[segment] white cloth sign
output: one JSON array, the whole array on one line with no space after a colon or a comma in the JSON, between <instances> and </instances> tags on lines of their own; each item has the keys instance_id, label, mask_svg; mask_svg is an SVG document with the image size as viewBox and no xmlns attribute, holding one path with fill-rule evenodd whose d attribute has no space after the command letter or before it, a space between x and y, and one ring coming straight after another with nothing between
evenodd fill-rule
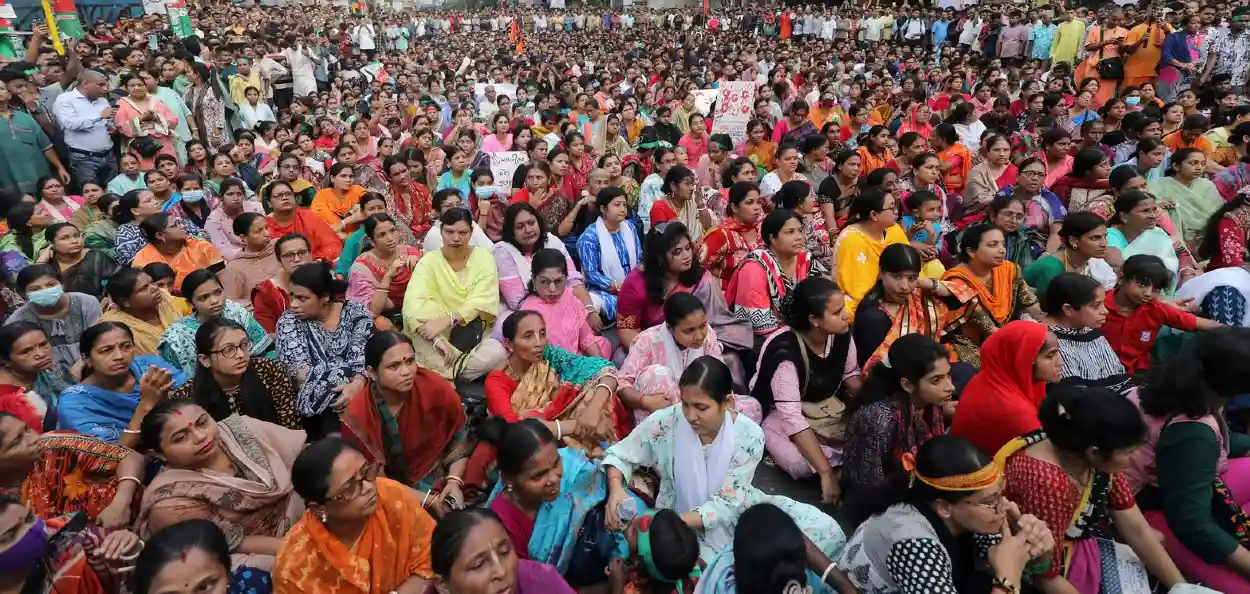
<instances>
[{"instance_id":1,"label":"white cloth sign","mask_svg":"<svg viewBox=\"0 0 1250 594\"><path fill-rule=\"evenodd\" d=\"M492 152L490 156L491 169L494 180L494 186L498 194L507 196L512 194L512 180L517 168L528 160L528 155L523 151Z\"/></svg>"},{"instance_id":2,"label":"white cloth sign","mask_svg":"<svg viewBox=\"0 0 1250 594\"><path fill-rule=\"evenodd\" d=\"M733 139L735 145L743 141L746 137L746 126L752 117L755 94L755 84L749 81L720 82L719 89L719 102L713 119L712 134L722 133L727 134Z\"/></svg>"}]
</instances>

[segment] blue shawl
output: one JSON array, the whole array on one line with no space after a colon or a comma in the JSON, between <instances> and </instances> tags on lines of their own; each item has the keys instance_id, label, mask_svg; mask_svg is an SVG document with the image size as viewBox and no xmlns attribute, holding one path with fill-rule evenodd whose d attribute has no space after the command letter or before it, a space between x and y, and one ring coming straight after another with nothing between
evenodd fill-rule
<instances>
[{"instance_id":1,"label":"blue shawl","mask_svg":"<svg viewBox=\"0 0 1250 594\"><path fill-rule=\"evenodd\" d=\"M73 431L114 443L121 439L122 431L128 426L139 403L139 382L150 367L159 367L170 371L173 377L172 389L176 389L187 381L187 377L175 366L154 355L134 356L129 370L136 380L135 386L128 393L117 393L84 383L75 384L62 392L57 404L58 430Z\"/></svg>"},{"instance_id":2,"label":"blue shawl","mask_svg":"<svg viewBox=\"0 0 1250 594\"><path fill-rule=\"evenodd\" d=\"M1193 61L1187 39L1189 34L1183 30L1169 34L1166 38L1162 48L1161 57L1157 67L1160 69L1171 64L1173 60L1183 63L1189 63Z\"/></svg>"}]
</instances>

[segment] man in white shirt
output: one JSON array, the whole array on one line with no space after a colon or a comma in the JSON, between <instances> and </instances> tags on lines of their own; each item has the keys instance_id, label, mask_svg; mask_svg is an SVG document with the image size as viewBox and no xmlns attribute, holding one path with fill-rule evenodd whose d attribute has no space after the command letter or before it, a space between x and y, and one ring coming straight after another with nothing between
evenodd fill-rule
<instances>
[{"instance_id":1,"label":"man in white shirt","mask_svg":"<svg viewBox=\"0 0 1250 594\"><path fill-rule=\"evenodd\" d=\"M883 24L883 19L881 18L879 9L873 9L871 18L865 20L864 27L864 40L871 42L876 42L881 40L881 35Z\"/></svg>"},{"instance_id":2,"label":"man in white shirt","mask_svg":"<svg viewBox=\"0 0 1250 594\"><path fill-rule=\"evenodd\" d=\"M69 167L78 183L92 181L104 186L118 173L117 161L113 153L113 141L111 137L112 119L117 111L105 98L109 88L108 77L98 71L87 69L79 75L76 88L60 95L54 103L53 112L57 123L61 129L69 154Z\"/></svg>"},{"instance_id":3,"label":"man in white shirt","mask_svg":"<svg viewBox=\"0 0 1250 594\"><path fill-rule=\"evenodd\" d=\"M375 43L376 31L369 20L365 19L354 31L358 48L372 61L376 53L376 47Z\"/></svg>"},{"instance_id":4,"label":"man in white shirt","mask_svg":"<svg viewBox=\"0 0 1250 594\"><path fill-rule=\"evenodd\" d=\"M479 104L479 114L482 120L489 123L493 119L494 115L498 113L499 109L497 102L497 93L495 87L491 85L487 85L484 89L484 99Z\"/></svg>"}]
</instances>

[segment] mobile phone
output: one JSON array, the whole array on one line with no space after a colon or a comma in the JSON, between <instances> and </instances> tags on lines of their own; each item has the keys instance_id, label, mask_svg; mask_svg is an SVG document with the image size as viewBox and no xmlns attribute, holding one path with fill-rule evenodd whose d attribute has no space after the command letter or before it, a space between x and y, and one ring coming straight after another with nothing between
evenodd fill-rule
<instances>
[{"instance_id":1,"label":"mobile phone","mask_svg":"<svg viewBox=\"0 0 1250 594\"><path fill-rule=\"evenodd\" d=\"M151 51L158 51L159 47L159 37L155 34L148 34L148 46Z\"/></svg>"}]
</instances>

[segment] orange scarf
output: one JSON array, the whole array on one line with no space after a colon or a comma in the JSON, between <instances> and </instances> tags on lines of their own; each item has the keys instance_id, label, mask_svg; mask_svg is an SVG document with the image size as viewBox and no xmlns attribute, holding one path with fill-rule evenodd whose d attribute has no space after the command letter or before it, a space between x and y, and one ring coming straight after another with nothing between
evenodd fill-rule
<instances>
[{"instance_id":1,"label":"orange scarf","mask_svg":"<svg viewBox=\"0 0 1250 594\"><path fill-rule=\"evenodd\" d=\"M430 559L430 540L435 522L421 507L414 491L395 481L380 477L376 481L378 501L376 509L354 546L349 546L330 533L313 512L308 511L284 538L272 574L275 594L364 594L395 591L413 574L429 580L433 575Z\"/></svg>"},{"instance_id":2,"label":"orange scarf","mask_svg":"<svg viewBox=\"0 0 1250 594\"><path fill-rule=\"evenodd\" d=\"M1018 269L1016 265L1008 260L993 269L991 275L991 287L987 287L974 277L968 269L960 267L948 270L942 280L963 284L975 294L979 303L1000 326L1006 324L1014 309L1014 285ZM961 309L949 312L947 316L948 320L961 317L965 313Z\"/></svg>"},{"instance_id":3,"label":"orange scarf","mask_svg":"<svg viewBox=\"0 0 1250 594\"><path fill-rule=\"evenodd\" d=\"M887 149L880 158L873 155L867 146L861 146L856 150L861 159L861 166L860 177L866 177L873 171L880 168L884 168L889 161L893 158L890 152Z\"/></svg>"},{"instance_id":4,"label":"orange scarf","mask_svg":"<svg viewBox=\"0 0 1250 594\"><path fill-rule=\"evenodd\" d=\"M944 175L944 179L947 189L953 192L959 192L966 186L972 167L972 156L963 144L957 142L937 155L942 162L956 162L955 158L960 158L954 167ZM952 179L956 176L960 178L958 183L952 183Z\"/></svg>"}]
</instances>

